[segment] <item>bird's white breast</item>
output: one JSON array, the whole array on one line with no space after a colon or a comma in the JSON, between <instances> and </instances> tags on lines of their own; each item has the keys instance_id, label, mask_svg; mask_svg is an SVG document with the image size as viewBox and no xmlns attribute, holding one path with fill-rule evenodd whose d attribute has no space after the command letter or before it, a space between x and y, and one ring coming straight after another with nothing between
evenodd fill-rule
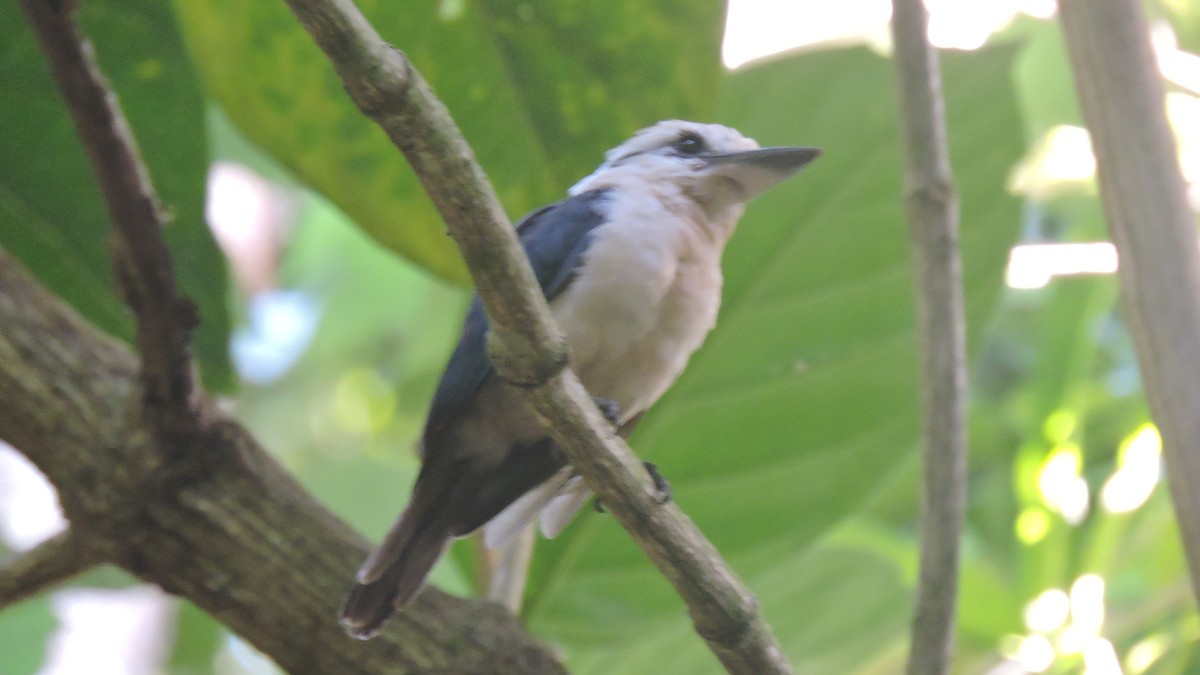
<instances>
[{"instance_id":1,"label":"bird's white breast","mask_svg":"<svg viewBox=\"0 0 1200 675\"><path fill-rule=\"evenodd\" d=\"M644 189L630 193L618 192L608 203L608 221L594 230L581 269L571 286L553 302L552 310L570 345L572 365L591 395L616 401L622 423L652 405L678 377L691 356L714 325L720 300L721 278L720 263L721 248L696 221L697 211L676 196Z\"/></svg>"}]
</instances>

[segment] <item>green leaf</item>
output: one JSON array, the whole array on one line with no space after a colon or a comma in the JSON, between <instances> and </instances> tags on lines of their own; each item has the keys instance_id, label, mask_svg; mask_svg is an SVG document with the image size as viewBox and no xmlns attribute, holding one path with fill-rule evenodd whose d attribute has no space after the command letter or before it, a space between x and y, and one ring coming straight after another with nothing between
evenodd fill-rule
<instances>
[{"instance_id":1,"label":"green leaf","mask_svg":"<svg viewBox=\"0 0 1200 675\"><path fill-rule=\"evenodd\" d=\"M473 3L452 0L397 3L376 0L357 3L384 39L404 50L450 110L513 216L559 198L566 187L595 168L603 152L634 130L664 117L710 115L719 76L718 49L724 9L721 2L616 3L546 0ZM378 242L446 278L461 282L467 279L458 252L399 151L348 99L329 62L281 2L249 3L228 0L191 0L176 3L191 50L212 93L243 133L344 211Z\"/></svg>"},{"instance_id":2,"label":"green leaf","mask_svg":"<svg viewBox=\"0 0 1200 675\"><path fill-rule=\"evenodd\" d=\"M4 648L0 650L0 672L9 673L36 673L42 665L46 655L48 638L58 623L51 611L49 595L43 595L6 608L0 615L0 635L4 635Z\"/></svg>"},{"instance_id":3,"label":"green leaf","mask_svg":"<svg viewBox=\"0 0 1200 675\"><path fill-rule=\"evenodd\" d=\"M875 667L879 673L900 672L903 661L903 634L908 622L907 590L898 582L894 569L884 560L861 551L837 547L821 547L802 553L779 553L770 566L771 571L756 579L764 591L758 594L764 610L771 618L772 626L799 673L840 673L862 672L865 667ZM642 675L649 672L665 675L692 675L725 672L709 650L697 647L698 638L687 616L678 615L639 632L636 638L619 644L572 650L569 665L572 673L604 673L608 675ZM577 633L571 640L587 644L587 637ZM585 626L571 625L570 630L587 631ZM793 569L803 569L805 574L792 574Z\"/></svg>"},{"instance_id":4,"label":"green leaf","mask_svg":"<svg viewBox=\"0 0 1200 675\"><path fill-rule=\"evenodd\" d=\"M0 135L0 242L31 268L38 278L101 328L128 341L133 333L133 321L114 291L107 253L108 217L73 126L16 2L4 4L0 11L0 68L4 75L6 95L0 98L0 117L13 132ZM204 203L207 162L204 101L196 83L169 7L147 0L124 3L100 1L81 4L79 18L85 33L93 40L101 65L119 96L159 195L173 219L165 231L179 285L199 307L203 322L192 338L208 387L227 390L233 381L227 353L226 273L222 257L204 222Z\"/></svg>"},{"instance_id":5,"label":"green leaf","mask_svg":"<svg viewBox=\"0 0 1200 675\"><path fill-rule=\"evenodd\" d=\"M803 561L816 539L864 506L911 457L918 431L917 350L913 325L912 276L904 216L891 63L863 49L802 54L736 73L727 80L720 118L767 144L806 144L825 148L825 155L808 170L751 205L725 256L726 297L717 328L677 385L644 421L631 443L672 481L676 499L764 600L767 619L786 627L782 639L798 663L805 662L808 642L788 636L787 608L805 605L803 594L789 595L766 580L810 575ZM1005 192L1006 175L1023 150L1022 129L1010 80L1012 49L991 49L977 53L944 55L943 64L953 164L962 206L962 250L970 337L975 338L989 316L1002 282L1002 271L1020 219L1018 202ZM586 633L597 650L634 640L650 650L646 633L682 615L680 601L611 518L588 514L556 540L540 546L535 562L526 617L536 632L574 645ZM590 662L590 649L579 646L568 655L572 666ZM751 562L768 553L775 561L747 574ZM838 602L867 602L867 591ZM808 672L851 672L841 667ZM699 637L687 643L700 650Z\"/></svg>"},{"instance_id":6,"label":"green leaf","mask_svg":"<svg viewBox=\"0 0 1200 675\"><path fill-rule=\"evenodd\" d=\"M1026 132L1032 141L1054 126L1065 124L1081 126L1082 120L1061 28L1057 22L1024 18L1012 30L1021 36L1023 46L1014 66L1014 76L1025 120Z\"/></svg>"},{"instance_id":7,"label":"green leaf","mask_svg":"<svg viewBox=\"0 0 1200 675\"><path fill-rule=\"evenodd\" d=\"M173 675L199 675L212 672L214 658L221 646L225 631L220 623L191 603L185 601L180 603L176 625L174 643L167 665Z\"/></svg>"}]
</instances>

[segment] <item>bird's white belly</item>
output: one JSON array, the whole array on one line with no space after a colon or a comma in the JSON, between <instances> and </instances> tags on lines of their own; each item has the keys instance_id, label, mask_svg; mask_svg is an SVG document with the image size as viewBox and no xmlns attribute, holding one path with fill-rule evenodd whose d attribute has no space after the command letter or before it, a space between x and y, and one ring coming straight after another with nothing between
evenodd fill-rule
<instances>
[{"instance_id":1,"label":"bird's white belly","mask_svg":"<svg viewBox=\"0 0 1200 675\"><path fill-rule=\"evenodd\" d=\"M569 343L572 366L591 395L616 402L621 423L650 407L680 375L688 360L714 325L720 298L721 276L718 255L696 255L690 240L695 234L665 227L655 230L614 231L598 236L586 254L585 265L571 286L553 303L552 310Z\"/></svg>"}]
</instances>

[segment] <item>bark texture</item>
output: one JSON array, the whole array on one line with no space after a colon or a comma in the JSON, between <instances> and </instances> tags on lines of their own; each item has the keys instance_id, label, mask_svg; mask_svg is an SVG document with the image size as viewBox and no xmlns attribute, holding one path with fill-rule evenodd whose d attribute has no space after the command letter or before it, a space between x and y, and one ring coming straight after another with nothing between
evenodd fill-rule
<instances>
[{"instance_id":1,"label":"bark texture","mask_svg":"<svg viewBox=\"0 0 1200 675\"><path fill-rule=\"evenodd\" d=\"M1161 433L1169 483L1195 595L1200 598L1200 431L1200 291L1200 263L1195 216L1189 207L1175 141L1166 114L1163 86L1142 4L1136 0L1059 0L1060 18L1083 113L1096 157L1100 192L1110 234L1120 259L1119 276L1123 309L1134 344L1151 413Z\"/></svg>"},{"instance_id":2,"label":"bark texture","mask_svg":"<svg viewBox=\"0 0 1200 675\"><path fill-rule=\"evenodd\" d=\"M72 572L100 562L111 563L194 602L293 673L562 673L562 665L502 608L492 603L456 599L430 588L378 638L364 643L348 639L336 620L338 604L369 545L316 502L239 426L202 397L196 406L203 416L194 432L156 441L144 418L136 358L122 344L102 334L40 286L16 260L0 250L0 408L0 436L27 456L55 486L70 524L69 545L54 541L29 553L31 561ZM67 575L29 577L21 560L0 572L0 591L12 587L5 580L18 579L24 591Z\"/></svg>"},{"instance_id":3,"label":"bark texture","mask_svg":"<svg viewBox=\"0 0 1200 675\"><path fill-rule=\"evenodd\" d=\"M967 415L966 321L963 300L961 262L958 239L959 213L957 196L952 179L938 56L927 38L927 12L922 0L894 0L891 23L905 165L905 203L915 275L918 341L921 347L922 469L920 559L907 670L910 675L936 675L950 672L954 647L960 541L966 509Z\"/></svg>"}]
</instances>

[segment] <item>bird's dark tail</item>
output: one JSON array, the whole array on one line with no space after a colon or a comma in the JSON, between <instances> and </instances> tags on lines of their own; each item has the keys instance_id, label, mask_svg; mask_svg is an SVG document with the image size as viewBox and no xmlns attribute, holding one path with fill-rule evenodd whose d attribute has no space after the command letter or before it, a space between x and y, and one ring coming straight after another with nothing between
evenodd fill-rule
<instances>
[{"instance_id":1,"label":"bird's dark tail","mask_svg":"<svg viewBox=\"0 0 1200 675\"><path fill-rule=\"evenodd\" d=\"M346 630L353 637L365 640L375 636L395 611L410 601L422 587L428 574L452 538L450 528L437 519L431 522L421 522L413 504L403 515L394 526L378 549L364 563L357 576L357 583L344 601L338 618Z\"/></svg>"}]
</instances>

